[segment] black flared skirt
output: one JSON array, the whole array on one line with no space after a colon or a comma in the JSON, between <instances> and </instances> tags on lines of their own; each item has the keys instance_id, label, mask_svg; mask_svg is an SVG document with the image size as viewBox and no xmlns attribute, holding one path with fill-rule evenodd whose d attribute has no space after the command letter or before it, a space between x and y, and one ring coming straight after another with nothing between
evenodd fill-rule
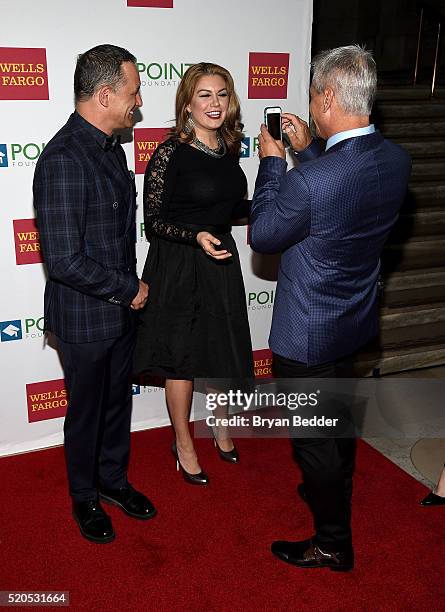
<instances>
[{"instance_id":1,"label":"black flared skirt","mask_svg":"<svg viewBox=\"0 0 445 612\"><path fill-rule=\"evenodd\" d=\"M244 286L236 244L231 233L216 235L233 255L230 259L218 261L206 255L201 248L154 237L151 243L142 278L149 284L149 296L147 305L140 315L134 359L134 373L176 379L192 380L196 378L253 378L253 360Z\"/></svg>"}]
</instances>

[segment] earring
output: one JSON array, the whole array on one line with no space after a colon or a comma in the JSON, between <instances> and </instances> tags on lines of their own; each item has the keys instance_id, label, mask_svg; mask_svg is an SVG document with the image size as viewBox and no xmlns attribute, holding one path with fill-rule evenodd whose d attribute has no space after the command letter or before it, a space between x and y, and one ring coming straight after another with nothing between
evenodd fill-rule
<instances>
[{"instance_id":1,"label":"earring","mask_svg":"<svg viewBox=\"0 0 445 612\"><path fill-rule=\"evenodd\" d=\"M184 128L184 132L188 135L194 130L195 126L191 112L189 112Z\"/></svg>"}]
</instances>

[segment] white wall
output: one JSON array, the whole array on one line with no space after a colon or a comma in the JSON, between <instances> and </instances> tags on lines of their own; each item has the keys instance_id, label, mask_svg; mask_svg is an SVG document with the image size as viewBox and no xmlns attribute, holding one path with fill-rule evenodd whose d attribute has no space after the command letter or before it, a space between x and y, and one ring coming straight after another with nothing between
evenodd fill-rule
<instances>
[{"instance_id":1,"label":"white wall","mask_svg":"<svg viewBox=\"0 0 445 612\"><path fill-rule=\"evenodd\" d=\"M33 232L33 220L32 181L35 164L42 147L65 122L73 109L72 85L75 62L78 54L98 44L111 43L126 47L137 56L141 71L143 106L143 120L135 128L168 128L174 116L174 98L180 72L190 64L200 61L213 61L231 70L241 103L246 136L250 137L250 156L240 161L249 181L249 195L252 195L258 163L255 141L265 106L278 105L307 119L307 109L312 13L312 0L146 0L129 0L128 4L173 5L171 9L127 6L126 0L38 0L15 0L2 9L2 33L0 45L0 209L2 298L0 308L0 394L0 455L61 444L65 399L63 388L63 374L56 351L45 343L41 329L43 312L44 266L40 263L24 263L38 257L38 237ZM234 229L242 261L254 350L267 349L274 288L273 263L253 254L247 243L245 226ZM142 429L167 424L163 390L144 386L134 397L133 429ZM289 72L271 67L277 56L267 56L254 61L256 79L288 79L287 96L281 85L256 87L256 94L263 97L248 99L249 53L289 53ZM149 246L141 236L143 174L136 174L139 196L137 253L140 272ZM125 144L129 168L135 168L134 143ZM259 373L267 368L267 352L255 354ZM16 263L15 238L21 243L20 263ZM46 53L46 67L39 66ZM282 57L278 56L277 66L283 65Z\"/></svg>"}]
</instances>

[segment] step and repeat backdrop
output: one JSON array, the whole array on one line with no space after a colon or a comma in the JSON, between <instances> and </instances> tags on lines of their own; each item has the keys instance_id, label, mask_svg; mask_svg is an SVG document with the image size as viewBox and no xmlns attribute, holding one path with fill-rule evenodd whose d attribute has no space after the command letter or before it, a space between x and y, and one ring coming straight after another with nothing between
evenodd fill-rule
<instances>
[{"instance_id":1,"label":"step and repeat backdrop","mask_svg":"<svg viewBox=\"0 0 445 612\"><path fill-rule=\"evenodd\" d=\"M149 246L144 237L142 209L143 173L153 151L166 135L174 117L174 99L178 84L187 66L200 61L211 61L225 66L232 73L241 103L245 137L242 145L241 164L248 178L251 198L258 166L257 137L265 106L280 106L307 119L312 13L312 0L94 0L38 0L0 1L2 29L0 47L0 150L1 238L0 242L2 289L0 317L0 456L63 443L63 421L68 401L57 351L47 342L43 332L43 297L45 277L32 198L32 182L35 165L45 145L73 112L73 74L77 55L98 44L111 43L128 48L137 58L143 100L142 119L135 127L132 141L124 144L129 168L135 170L138 192L137 233L138 268L141 272ZM268 376L271 363L268 338L274 298L277 258L259 256L249 248L248 228L239 226L233 230L242 261L257 377ZM163 388L134 385L133 430L168 424Z\"/></svg>"}]
</instances>

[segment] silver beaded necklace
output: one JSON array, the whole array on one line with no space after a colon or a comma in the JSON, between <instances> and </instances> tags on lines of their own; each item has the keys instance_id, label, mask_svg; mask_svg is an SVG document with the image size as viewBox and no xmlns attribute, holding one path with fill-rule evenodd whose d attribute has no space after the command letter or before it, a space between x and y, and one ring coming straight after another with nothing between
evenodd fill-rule
<instances>
[{"instance_id":1,"label":"silver beaded necklace","mask_svg":"<svg viewBox=\"0 0 445 612\"><path fill-rule=\"evenodd\" d=\"M221 136L219 132L216 134L218 145L216 149L213 149L204 143L199 140L196 135L192 142L194 146L208 155L212 157L219 158L223 157L226 153L227 150L226 145L224 140Z\"/></svg>"}]
</instances>

